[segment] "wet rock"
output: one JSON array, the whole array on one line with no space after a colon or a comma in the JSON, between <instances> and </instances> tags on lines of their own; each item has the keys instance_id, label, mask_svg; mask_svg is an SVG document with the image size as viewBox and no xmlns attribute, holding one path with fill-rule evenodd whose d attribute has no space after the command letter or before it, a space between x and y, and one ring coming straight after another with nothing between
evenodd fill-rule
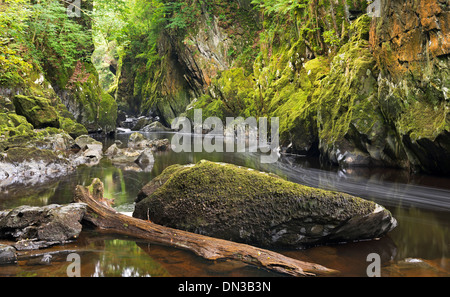
<instances>
[{"instance_id":1,"label":"wet rock","mask_svg":"<svg viewBox=\"0 0 450 297\"><path fill-rule=\"evenodd\" d=\"M153 154L151 149L147 148L148 149L144 149L144 150L135 161L137 164L145 166L149 165L154 163L154 159Z\"/></svg>"},{"instance_id":2,"label":"wet rock","mask_svg":"<svg viewBox=\"0 0 450 297\"><path fill-rule=\"evenodd\" d=\"M138 150L131 148L120 148L115 144L113 144L106 150L105 155L108 158L114 163L132 163L136 161L138 159L142 152L142 150Z\"/></svg>"},{"instance_id":3,"label":"wet rock","mask_svg":"<svg viewBox=\"0 0 450 297\"><path fill-rule=\"evenodd\" d=\"M148 145L147 140L139 133L133 133L130 137L129 147L125 148L119 148L116 143L112 145L106 150L105 155L113 164L121 166L127 166L126 169L128 170L133 169L128 166L134 166L137 171L143 170L146 172L152 171L154 160L152 149L146 145Z\"/></svg>"},{"instance_id":4,"label":"wet rock","mask_svg":"<svg viewBox=\"0 0 450 297\"><path fill-rule=\"evenodd\" d=\"M152 122L152 119L147 117L139 117L137 120L136 124L130 129L133 131L137 131L141 130Z\"/></svg>"},{"instance_id":5,"label":"wet rock","mask_svg":"<svg viewBox=\"0 0 450 297\"><path fill-rule=\"evenodd\" d=\"M131 148L142 148L146 146L146 139L141 133L137 132L130 134L130 136L128 142L128 147Z\"/></svg>"},{"instance_id":6,"label":"wet rock","mask_svg":"<svg viewBox=\"0 0 450 297\"><path fill-rule=\"evenodd\" d=\"M35 250L44 249L57 245L61 244L66 242L52 241L40 241L36 239L28 239L26 240L21 240L13 244L13 246L16 250L21 251L30 251Z\"/></svg>"},{"instance_id":7,"label":"wet rock","mask_svg":"<svg viewBox=\"0 0 450 297\"><path fill-rule=\"evenodd\" d=\"M77 238L82 229L81 221L86 211L86 204L75 203L66 205L52 205L41 207L21 206L12 210L5 215L4 213L0 220L0 238L11 239L16 240L18 249L36 249L66 242L69 240Z\"/></svg>"},{"instance_id":8,"label":"wet rock","mask_svg":"<svg viewBox=\"0 0 450 297\"><path fill-rule=\"evenodd\" d=\"M171 144L169 140L167 139L159 139L155 140L152 140L148 145L152 150L153 151L167 151L171 149Z\"/></svg>"},{"instance_id":9,"label":"wet rock","mask_svg":"<svg viewBox=\"0 0 450 297\"><path fill-rule=\"evenodd\" d=\"M202 161L194 165L174 165L169 167L159 176L146 185L139 194L133 216L142 219L149 219L158 224L229 240L262 246L285 247L298 247L339 242L347 242L381 237L394 228L397 223L388 210L373 202L342 193L321 190L289 182L277 176L234 165Z\"/></svg>"}]
</instances>

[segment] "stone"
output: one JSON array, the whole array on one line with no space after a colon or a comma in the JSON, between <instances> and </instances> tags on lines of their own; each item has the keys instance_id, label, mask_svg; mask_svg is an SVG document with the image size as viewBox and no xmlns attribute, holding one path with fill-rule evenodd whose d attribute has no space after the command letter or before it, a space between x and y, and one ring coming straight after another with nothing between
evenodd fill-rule
<instances>
[{"instance_id":1,"label":"stone","mask_svg":"<svg viewBox=\"0 0 450 297\"><path fill-rule=\"evenodd\" d=\"M17 114L25 117L34 127L36 129L51 127L59 128L60 124L58 114L55 108L51 104L50 100L40 97L18 95L14 97L13 101Z\"/></svg>"},{"instance_id":2,"label":"stone","mask_svg":"<svg viewBox=\"0 0 450 297\"><path fill-rule=\"evenodd\" d=\"M130 147L124 148L120 148L115 144L112 145L106 150L105 155L112 163L118 166L125 166L125 169L129 170L134 169L138 171L142 171L149 172L152 170L154 162L155 161L153 156L152 149L146 145L147 140L143 140L137 148L133 145Z\"/></svg>"},{"instance_id":3,"label":"stone","mask_svg":"<svg viewBox=\"0 0 450 297\"><path fill-rule=\"evenodd\" d=\"M149 165L154 163L154 159L152 151L150 148L145 148L139 156L135 161L137 164L145 166Z\"/></svg>"},{"instance_id":4,"label":"stone","mask_svg":"<svg viewBox=\"0 0 450 297\"><path fill-rule=\"evenodd\" d=\"M77 238L82 230L82 226L81 222L86 210L86 205L79 203L64 205L58 205L54 204L42 207L21 206L14 209L0 218L0 238L12 239L18 242L18 247L22 247L22 249L32 249L64 242Z\"/></svg>"},{"instance_id":5,"label":"stone","mask_svg":"<svg viewBox=\"0 0 450 297\"><path fill-rule=\"evenodd\" d=\"M100 142L87 135L83 135L75 139L75 144L81 149L73 158L72 162L74 166L78 166L84 164L88 166L94 166L98 164L103 157L103 144Z\"/></svg>"},{"instance_id":6,"label":"stone","mask_svg":"<svg viewBox=\"0 0 450 297\"><path fill-rule=\"evenodd\" d=\"M137 131L141 130L152 122L151 118L144 117L140 117L139 119L138 117L136 124L130 129L133 131Z\"/></svg>"},{"instance_id":7,"label":"stone","mask_svg":"<svg viewBox=\"0 0 450 297\"><path fill-rule=\"evenodd\" d=\"M0 244L0 265L13 264L17 262L17 260L16 249L13 247L8 245Z\"/></svg>"},{"instance_id":8,"label":"stone","mask_svg":"<svg viewBox=\"0 0 450 297\"><path fill-rule=\"evenodd\" d=\"M141 148L146 145L145 144L144 142L147 140L145 138L142 134L138 132L135 132L131 134L128 141L128 147L131 148Z\"/></svg>"},{"instance_id":9,"label":"stone","mask_svg":"<svg viewBox=\"0 0 450 297\"><path fill-rule=\"evenodd\" d=\"M83 150L87 148L88 145L102 145L102 143L98 141L87 135L83 135L75 139L75 143L79 148Z\"/></svg>"},{"instance_id":10,"label":"stone","mask_svg":"<svg viewBox=\"0 0 450 297\"><path fill-rule=\"evenodd\" d=\"M3 180L3 185L17 183L34 183L41 182L67 174L74 169L73 165L68 158L61 156L53 150L24 147L14 147L9 149L0 156L0 179Z\"/></svg>"},{"instance_id":11,"label":"stone","mask_svg":"<svg viewBox=\"0 0 450 297\"><path fill-rule=\"evenodd\" d=\"M378 238L383 236L396 227L397 222L389 211L376 203L346 194L321 190L289 182L275 175L229 164L201 161L194 165L174 165L169 167L159 176L146 185L138 195L133 216L142 219L148 219L157 224L228 240L261 246L298 248L314 245L363 240Z\"/></svg>"}]
</instances>

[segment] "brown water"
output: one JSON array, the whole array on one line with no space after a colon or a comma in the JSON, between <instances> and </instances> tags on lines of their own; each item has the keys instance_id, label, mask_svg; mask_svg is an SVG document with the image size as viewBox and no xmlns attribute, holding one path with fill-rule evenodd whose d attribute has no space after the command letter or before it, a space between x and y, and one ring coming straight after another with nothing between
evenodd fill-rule
<instances>
[{"instance_id":1,"label":"brown water","mask_svg":"<svg viewBox=\"0 0 450 297\"><path fill-rule=\"evenodd\" d=\"M164 152L155 154L155 163L152 171L147 173L125 168L118 168L106 161L95 167L81 167L71 175L46 184L29 186L17 185L0 190L0 210L13 208L22 205L42 206L55 203L60 204L71 203L74 187L79 184L88 185L94 177L100 178L105 184L105 195L115 199L117 211L132 212L134 199L141 188L169 165L194 163L204 159L230 163L275 173L291 181L320 188L341 191L375 201L389 209L398 221L398 226L387 237L377 240L318 247L302 250L284 250L280 252L294 258L317 263L341 271L341 276L367 276L367 256L372 253L380 254L382 262L381 276L450 276L449 250L450 246L450 178L408 174L399 170L361 168L343 171L335 168L324 168L316 160L295 156L284 156L275 164L260 164L258 155L247 153L184 153ZM45 250L19 253L19 262L15 265L0 266L0 276L67 276L67 254L74 253L81 255L81 276L247 276L276 276L280 275L234 261L207 261L189 252L130 238L98 233L94 230L85 230L75 242ZM170 138L172 134L146 134L150 138ZM124 143L129 135L117 135ZM105 140L105 148L111 144L111 140ZM50 260L43 262L42 258Z\"/></svg>"}]
</instances>

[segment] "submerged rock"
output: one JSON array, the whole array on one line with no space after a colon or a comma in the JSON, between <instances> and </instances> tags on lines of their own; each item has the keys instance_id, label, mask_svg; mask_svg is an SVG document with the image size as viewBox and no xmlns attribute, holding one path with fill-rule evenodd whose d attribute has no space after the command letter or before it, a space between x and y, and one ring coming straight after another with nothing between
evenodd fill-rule
<instances>
[{"instance_id":1,"label":"submerged rock","mask_svg":"<svg viewBox=\"0 0 450 297\"><path fill-rule=\"evenodd\" d=\"M234 241L263 246L288 247L301 247L310 245L352 241L377 238L384 235L396 226L396 221L388 210L373 202L346 194L321 190L289 182L277 176L233 165L203 161L193 165L174 165L169 167L158 177L145 186L139 195L133 216L142 219L149 219L155 223L179 229Z\"/></svg>"},{"instance_id":2,"label":"submerged rock","mask_svg":"<svg viewBox=\"0 0 450 297\"><path fill-rule=\"evenodd\" d=\"M9 213L3 212L0 218L0 238L17 240L16 249L35 249L51 245L64 243L69 240L77 238L82 229L81 221L86 211L86 204L74 203L66 205L50 205L42 207L21 206L12 210Z\"/></svg>"}]
</instances>

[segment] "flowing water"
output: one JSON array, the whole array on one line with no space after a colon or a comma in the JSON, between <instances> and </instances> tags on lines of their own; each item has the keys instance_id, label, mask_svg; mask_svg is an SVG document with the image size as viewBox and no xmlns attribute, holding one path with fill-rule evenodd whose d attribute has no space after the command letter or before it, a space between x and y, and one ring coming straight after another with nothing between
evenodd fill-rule
<instances>
[{"instance_id":1,"label":"flowing water","mask_svg":"<svg viewBox=\"0 0 450 297\"><path fill-rule=\"evenodd\" d=\"M341 271L341 276L367 276L368 255L374 253L381 256L381 276L450 276L450 215L450 178L421 175L412 175L400 170L363 168L340 170L333 167L323 167L317 160L298 156L282 156L276 164L261 164L257 153L175 153L170 151L155 153L155 162L151 172L143 172L133 167L116 167L106 160L94 167L83 166L71 175L43 185L9 187L0 191L0 210L9 209L22 205L41 206L52 204L64 204L72 202L72 195L76 184L89 185L93 178L100 178L105 186L105 196L115 199L115 207L119 212L129 213L133 211L135 198L140 189L170 165L195 163L203 159L231 163L277 174L291 181L309 186L344 192L377 202L391 211L398 222L398 227L382 239L311 248L304 250L283 250L279 252L294 258L317 263ZM0 266L0 276L67 276L67 254L74 253L81 255L81 276L276 276L280 275L234 261L206 261L190 252L135 239L85 229L75 242L45 250L30 252L22 252L16 265ZM146 133L147 138L172 138L172 133ZM117 134L118 139L126 143L129 134ZM105 148L114 140L104 140Z\"/></svg>"}]
</instances>

